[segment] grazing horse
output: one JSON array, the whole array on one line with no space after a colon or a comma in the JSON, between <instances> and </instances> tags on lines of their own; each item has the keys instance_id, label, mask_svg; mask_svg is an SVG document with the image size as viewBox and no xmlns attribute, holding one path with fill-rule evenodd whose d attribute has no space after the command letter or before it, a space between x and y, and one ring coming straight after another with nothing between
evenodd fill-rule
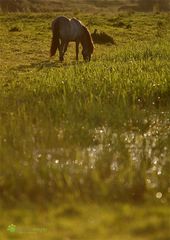
<instances>
[{"instance_id":1,"label":"grazing horse","mask_svg":"<svg viewBox=\"0 0 170 240\"><path fill-rule=\"evenodd\" d=\"M76 44L76 59L78 62L79 44L81 43L83 49L82 51L83 59L86 61L90 61L94 48L93 42L91 36L91 35L88 30L80 21L75 18L69 19L67 17L61 16L57 18L52 22L52 33L53 33L50 52L50 57L54 56L58 48L59 52L59 60L62 61L64 60L64 55L67 49L69 41L70 42L75 42Z\"/></svg>"}]
</instances>

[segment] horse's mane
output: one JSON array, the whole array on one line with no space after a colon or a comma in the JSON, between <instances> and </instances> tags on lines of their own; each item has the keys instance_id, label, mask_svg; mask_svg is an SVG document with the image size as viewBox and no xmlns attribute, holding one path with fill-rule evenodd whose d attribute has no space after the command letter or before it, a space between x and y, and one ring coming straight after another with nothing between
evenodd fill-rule
<instances>
[{"instance_id":1,"label":"horse's mane","mask_svg":"<svg viewBox=\"0 0 170 240\"><path fill-rule=\"evenodd\" d=\"M90 47L91 52L93 52L94 48L94 46L92 38L90 33L86 26L82 25L84 31L84 35L86 39L89 49Z\"/></svg>"}]
</instances>

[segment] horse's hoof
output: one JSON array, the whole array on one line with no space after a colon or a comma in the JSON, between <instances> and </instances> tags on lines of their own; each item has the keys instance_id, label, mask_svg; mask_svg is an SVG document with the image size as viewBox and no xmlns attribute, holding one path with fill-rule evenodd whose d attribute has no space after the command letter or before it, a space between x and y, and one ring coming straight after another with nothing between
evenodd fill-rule
<instances>
[{"instance_id":1,"label":"horse's hoof","mask_svg":"<svg viewBox=\"0 0 170 240\"><path fill-rule=\"evenodd\" d=\"M63 62L64 58L62 57L60 57L59 60L61 62Z\"/></svg>"}]
</instances>

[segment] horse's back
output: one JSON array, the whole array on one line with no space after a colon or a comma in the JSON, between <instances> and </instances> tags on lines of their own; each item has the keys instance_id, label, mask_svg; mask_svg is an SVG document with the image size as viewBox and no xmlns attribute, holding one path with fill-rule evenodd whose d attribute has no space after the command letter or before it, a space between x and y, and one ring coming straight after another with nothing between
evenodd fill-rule
<instances>
[{"instance_id":1,"label":"horse's back","mask_svg":"<svg viewBox=\"0 0 170 240\"><path fill-rule=\"evenodd\" d=\"M52 23L52 30L55 31L58 29L60 37L61 38L66 40L67 41L75 41L81 37L82 31L82 24L78 19L74 18L70 19L64 16L58 16Z\"/></svg>"},{"instance_id":2,"label":"horse's back","mask_svg":"<svg viewBox=\"0 0 170 240\"><path fill-rule=\"evenodd\" d=\"M52 30L54 30L54 28L60 25L68 25L70 21L67 17L63 16L60 16L56 18L52 23Z\"/></svg>"}]
</instances>

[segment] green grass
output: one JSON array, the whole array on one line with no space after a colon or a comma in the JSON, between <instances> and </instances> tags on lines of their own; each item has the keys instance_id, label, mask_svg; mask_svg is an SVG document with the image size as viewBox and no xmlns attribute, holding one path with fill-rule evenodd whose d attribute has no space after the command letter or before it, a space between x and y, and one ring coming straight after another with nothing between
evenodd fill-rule
<instances>
[{"instance_id":1,"label":"green grass","mask_svg":"<svg viewBox=\"0 0 170 240\"><path fill-rule=\"evenodd\" d=\"M49 59L49 53L51 38L50 24L57 14L18 14L0 15L0 37L1 61L0 78L0 178L1 206L6 208L8 214L8 207L13 209L9 218L5 217L1 226L5 229L10 224L34 227L44 225L42 218L48 218L47 232L43 236L47 239L116 239L167 240L169 236L169 211L167 206L170 199L170 183L169 179L170 165L170 56L170 35L169 14L113 14L109 12L99 13L92 17L90 13L85 15L79 12L75 15L87 25L92 33L96 28L112 36L117 45L95 45L95 52L90 63L84 63L80 53L80 61L76 64L75 57L75 44L70 44L63 63L58 63L58 55L53 59ZM4 229L2 234L4 240L12 237L16 239L23 238L22 234L9 235ZM35 217L31 212L34 208L39 211ZM42 205L45 209L38 210L37 205ZM33 239L35 235L30 234L26 238ZM65 15L75 16L72 12ZM88 220L91 213L93 220ZM57 225L57 233L53 230ZM2 209L2 215L7 213ZM37 219L34 223L31 219ZM126 224L131 221L130 225Z\"/></svg>"},{"instance_id":2,"label":"green grass","mask_svg":"<svg viewBox=\"0 0 170 240\"><path fill-rule=\"evenodd\" d=\"M12 210L1 211L2 220L1 223L1 231L0 235L4 240L9 239L26 239L30 240L38 238L53 240L53 239L60 240L70 239L81 240L91 239L108 240L106 239L120 240L124 239L133 240L137 239L142 240L168 240L170 236L169 233L169 216L170 212L168 206L160 207L156 205L152 207L145 205L147 212L144 208L144 206L138 206L125 204L123 205L117 204L113 206L89 204L85 206L79 203L78 205L72 204L64 204L55 208L48 208L48 213L46 208L38 207L37 208L28 206L24 208ZM16 226L15 232L11 232L6 229L12 224Z\"/></svg>"}]
</instances>

